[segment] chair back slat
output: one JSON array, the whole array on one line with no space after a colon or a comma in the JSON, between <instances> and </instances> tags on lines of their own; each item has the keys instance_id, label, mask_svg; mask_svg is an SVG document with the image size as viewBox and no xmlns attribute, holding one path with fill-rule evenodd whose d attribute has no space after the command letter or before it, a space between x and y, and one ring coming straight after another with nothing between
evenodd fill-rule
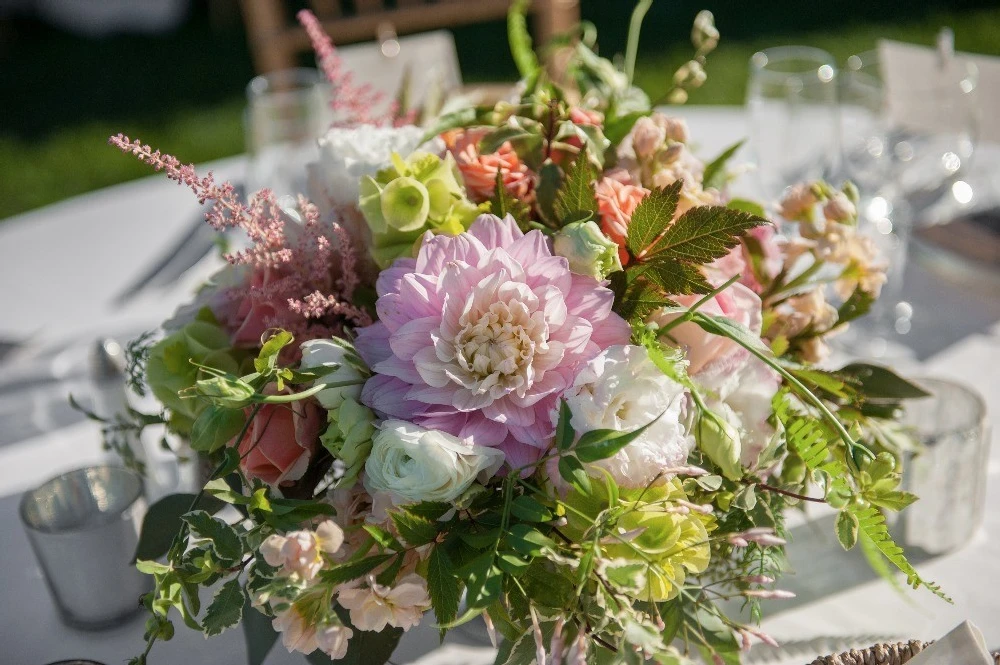
<instances>
[{"instance_id":1,"label":"chair back slat","mask_svg":"<svg viewBox=\"0 0 1000 665\"><path fill-rule=\"evenodd\" d=\"M310 0L311 7L316 16L322 20L326 20L338 18L343 14L340 0Z\"/></svg>"},{"instance_id":2,"label":"chair back slat","mask_svg":"<svg viewBox=\"0 0 1000 665\"><path fill-rule=\"evenodd\" d=\"M383 0L354 0L354 4L357 15L366 15L384 13L388 15L392 10L388 10Z\"/></svg>"}]
</instances>

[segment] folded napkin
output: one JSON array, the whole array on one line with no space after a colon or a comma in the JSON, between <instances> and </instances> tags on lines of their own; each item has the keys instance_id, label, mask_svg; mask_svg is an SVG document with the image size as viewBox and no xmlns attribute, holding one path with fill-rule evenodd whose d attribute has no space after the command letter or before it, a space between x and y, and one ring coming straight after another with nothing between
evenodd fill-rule
<instances>
[{"instance_id":1,"label":"folded napkin","mask_svg":"<svg viewBox=\"0 0 1000 665\"><path fill-rule=\"evenodd\" d=\"M982 634L978 628L971 622L965 621L939 640L922 651L909 661L909 665L992 665L994 661L989 652Z\"/></svg>"}]
</instances>

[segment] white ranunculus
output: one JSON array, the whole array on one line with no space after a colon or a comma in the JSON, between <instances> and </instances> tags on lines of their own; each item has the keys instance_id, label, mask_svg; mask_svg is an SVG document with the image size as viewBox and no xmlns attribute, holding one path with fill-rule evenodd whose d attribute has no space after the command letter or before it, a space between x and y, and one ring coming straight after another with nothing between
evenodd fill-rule
<instances>
[{"instance_id":1,"label":"white ranunculus","mask_svg":"<svg viewBox=\"0 0 1000 665\"><path fill-rule=\"evenodd\" d=\"M724 399L735 419L730 418L730 422L740 430L742 442L741 463L745 468L754 468L766 461L781 440L783 432L775 428L769 421L773 413L772 401L780 386L780 376L759 360L751 359L738 374L738 384L736 389Z\"/></svg>"},{"instance_id":2,"label":"white ranunculus","mask_svg":"<svg viewBox=\"0 0 1000 665\"><path fill-rule=\"evenodd\" d=\"M564 395L572 414L571 425L577 433L600 429L631 431L648 424L659 416L658 420L641 435L612 457L595 463L610 472L620 486L632 488L644 487L668 469L684 465L695 443L686 426L689 397L684 387L663 373L648 356L645 347L618 344L610 347L595 358L579 373L574 384ZM664 481L673 476L668 473L660 477Z\"/></svg>"},{"instance_id":3,"label":"white ranunculus","mask_svg":"<svg viewBox=\"0 0 1000 665\"><path fill-rule=\"evenodd\" d=\"M336 370L317 379L317 382L330 383L357 381L355 385L328 388L318 393L315 397L326 410L333 410L339 408L346 398L359 402L366 373L362 362L350 344L338 339L316 339L305 342L301 345L302 355L300 365L302 369L320 368L325 366L338 365Z\"/></svg>"},{"instance_id":4,"label":"white ranunculus","mask_svg":"<svg viewBox=\"0 0 1000 665\"><path fill-rule=\"evenodd\" d=\"M499 450L464 443L455 436L436 430L429 430L405 421L390 420L383 423L373 438L373 447L365 466L365 488L372 494L387 494L395 505L425 501L446 502L454 501L478 478L483 482L494 475L504 461L504 454Z\"/></svg>"},{"instance_id":5,"label":"white ranunculus","mask_svg":"<svg viewBox=\"0 0 1000 665\"><path fill-rule=\"evenodd\" d=\"M419 145L426 130L416 126L389 127L363 125L354 127L333 127L319 139L319 160L309 165L310 190L316 189L326 194L326 198L335 205L355 206L358 202L360 182L364 176L373 176L381 169L389 165L392 152L408 157Z\"/></svg>"}]
</instances>

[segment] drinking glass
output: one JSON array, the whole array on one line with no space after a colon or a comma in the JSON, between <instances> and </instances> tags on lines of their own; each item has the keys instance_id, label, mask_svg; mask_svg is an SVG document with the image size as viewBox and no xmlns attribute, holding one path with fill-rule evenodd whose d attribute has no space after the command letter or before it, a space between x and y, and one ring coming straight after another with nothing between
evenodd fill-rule
<instances>
[{"instance_id":1,"label":"drinking glass","mask_svg":"<svg viewBox=\"0 0 1000 665\"><path fill-rule=\"evenodd\" d=\"M140 596L151 589L151 578L139 572L132 563L146 507L142 494L142 479L133 472L118 466L99 466L76 470L59 476L24 494L20 503L20 517L55 604L64 622L73 626L90 629L111 626L141 609Z\"/></svg>"},{"instance_id":2,"label":"drinking glass","mask_svg":"<svg viewBox=\"0 0 1000 665\"><path fill-rule=\"evenodd\" d=\"M908 401L902 422L911 427L922 448L910 461L903 476L906 490L918 495L920 500L908 507L902 515L905 542L908 546L917 547L929 554L939 554L956 549L968 541L983 522L990 442L989 424L984 401L978 393L959 383L938 379L923 379L916 381L930 393L930 397Z\"/></svg>"},{"instance_id":3,"label":"drinking glass","mask_svg":"<svg viewBox=\"0 0 1000 665\"><path fill-rule=\"evenodd\" d=\"M275 72L255 77L248 85L246 91L248 105L245 114L246 147L249 159L247 170L247 192L252 193L262 188L271 189L277 197L305 192L306 165L318 158L317 140L329 126L331 117L328 102L330 92L317 69L297 68Z\"/></svg>"},{"instance_id":4,"label":"drinking glass","mask_svg":"<svg viewBox=\"0 0 1000 665\"><path fill-rule=\"evenodd\" d=\"M750 135L750 147L754 156L763 194L770 199L777 199L785 187L800 181L819 178L829 173L836 163L838 150L836 68L833 56L823 50L801 46L783 46L760 51L751 57L746 105Z\"/></svg>"}]
</instances>

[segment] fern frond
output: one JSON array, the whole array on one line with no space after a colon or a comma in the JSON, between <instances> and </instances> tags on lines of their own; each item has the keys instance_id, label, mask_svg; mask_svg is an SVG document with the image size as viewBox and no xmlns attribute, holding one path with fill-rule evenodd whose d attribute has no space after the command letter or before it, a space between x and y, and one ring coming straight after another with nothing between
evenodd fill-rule
<instances>
[{"instance_id":1,"label":"fern frond","mask_svg":"<svg viewBox=\"0 0 1000 665\"><path fill-rule=\"evenodd\" d=\"M797 453L810 471L827 473L832 479L846 481L848 471L845 465L831 455L831 448L839 442L838 435L824 421L792 412L786 397L777 403L775 411L777 417L784 427L787 445Z\"/></svg>"},{"instance_id":2,"label":"fern frond","mask_svg":"<svg viewBox=\"0 0 1000 665\"><path fill-rule=\"evenodd\" d=\"M885 517L877 507L872 506L859 509L852 509L852 513L856 516L859 522L859 529L883 555L886 559L906 575L907 584L915 589L922 586L949 603L954 601L942 591L939 585L922 579L905 557L902 548L894 542L888 531L885 521Z\"/></svg>"}]
</instances>

